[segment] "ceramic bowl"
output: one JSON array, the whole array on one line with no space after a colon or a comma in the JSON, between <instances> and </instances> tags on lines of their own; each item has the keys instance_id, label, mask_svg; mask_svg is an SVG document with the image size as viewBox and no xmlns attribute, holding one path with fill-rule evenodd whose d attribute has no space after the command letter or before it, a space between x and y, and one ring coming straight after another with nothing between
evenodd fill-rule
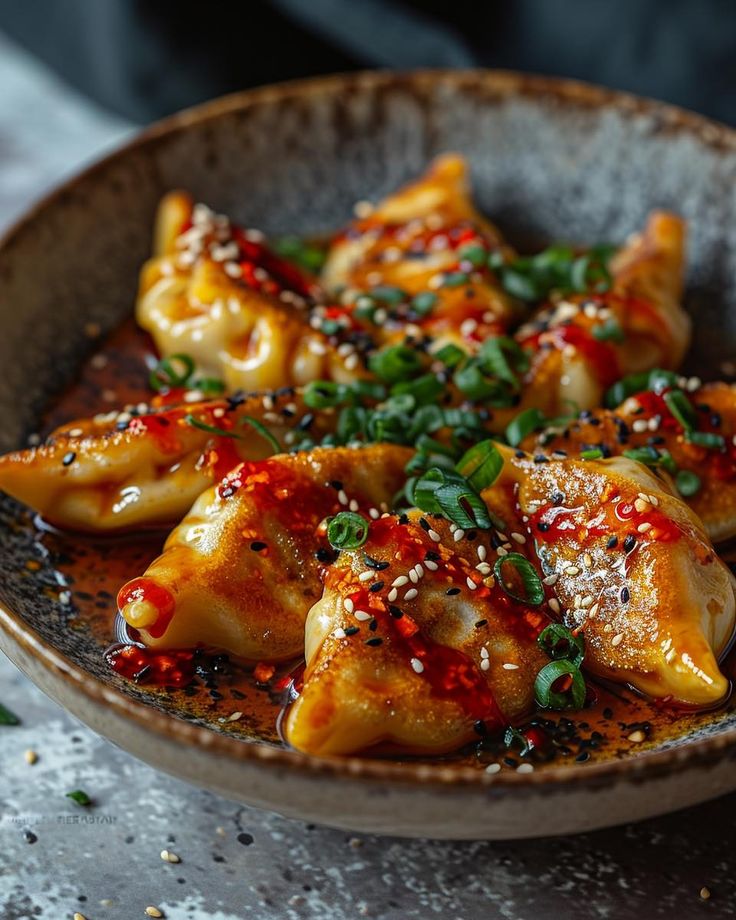
<instances>
[{"instance_id":1,"label":"ceramic bowl","mask_svg":"<svg viewBox=\"0 0 736 920\"><path fill-rule=\"evenodd\" d=\"M719 361L732 357L736 333L736 132L675 108L567 81L482 71L349 75L257 89L209 103L159 123L37 204L6 236L0 247L0 449L23 444L45 401L67 382L89 345L84 325L112 329L131 312L139 266L148 253L154 207L161 194L173 187L189 188L196 198L268 233L320 233L343 224L357 199L379 197L422 170L433 155L455 149L469 158L478 203L515 241L526 244L555 239L619 240L639 226L653 206L682 212L691 226L688 306L695 320L694 364L715 374ZM97 731L154 766L235 799L287 815L361 831L450 838L504 838L568 833L637 819L689 805L736 788L736 716L727 716L675 742L621 761L556 767L538 773L493 775L451 763L427 765L358 758L315 759L257 739L235 738L216 723L193 719L110 673L103 664L99 642L69 621L52 587L53 571L34 546L36 536L24 511L6 498L0 504L0 642L4 651L46 692Z\"/></svg>"}]
</instances>

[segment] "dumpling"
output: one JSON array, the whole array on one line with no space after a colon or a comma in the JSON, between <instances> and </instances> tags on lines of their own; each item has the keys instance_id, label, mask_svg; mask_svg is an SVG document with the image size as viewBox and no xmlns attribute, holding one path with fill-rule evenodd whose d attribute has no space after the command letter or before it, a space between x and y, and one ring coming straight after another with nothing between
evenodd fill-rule
<instances>
[{"instance_id":1,"label":"dumpling","mask_svg":"<svg viewBox=\"0 0 736 920\"><path fill-rule=\"evenodd\" d=\"M515 333L516 342L532 353L531 366L524 380L520 409L536 407L550 417L569 414L571 405L580 410L600 406L605 390L622 376L658 367L677 368L689 343L690 322L680 303L684 272L685 223L680 217L664 212L654 212L643 233L632 238L611 260L612 287L610 292L565 297L542 309Z\"/></svg>"},{"instance_id":2,"label":"dumpling","mask_svg":"<svg viewBox=\"0 0 736 920\"><path fill-rule=\"evenodd\" d=\"M503 727L527 714L534 706L534 679L549 660L536 641L549 618L542 608L515 601L489 577L493 552L490 533L463 534L459 541L445 519L414 512L402 516L390 515L371 523L367 542L360 549L342 552L336 563L324 571L325 595L310 610L306 627L306 667L301 691L289 710L285 724L286 739L297 749L319 755L348 754L379 746L406 753L441 753L454 750L478 736Z\"/></svg>"},{"instance_id":3,"label":"dumpling","mask_svg":"<svg viewBox=\"0 0 736 920\"><path fill-rule=\"evenodd\" d=\"M217 485L204 492L166 542L163 554L153 562L144 575L127 583L119 592L118 603L122 615L146 645L165 648L215 647L249 660L278 661L300 656L304 646L304 624L308 611L322 593L320 570L334 555L325 535L325 519L344 509L376 517L404 484L404 467L412 452L405 448L387 445L361 448L324 448L293 455L282 455L237 466Z\"/></svg>"},{"instance_id":4,"label":"dumpling","mask_svg":"<svg viewBox=\"0 0 736 920\"><path fill-rule=\"evenodd\" d=\"M321 278L327 292L349 308L354 320L379 342L402 341L406 335L418 340L424 337L432 338L438 347L451 341L473 351L486 337L505 329L519 315L517 302L504 291L487 265L488 253L498 252L509 258L512 253L497 229L478 213L471 201L466 164L461 156L449 154L437 158L423 176L383 201L337 236L331 245Z\"/></svg>"},{"instance_id":5,"label":"dumpling","mask_svg":"<svg viewBox=\"0 0 736 920\"><path fill-rule=\"evenodd\" d=\"M315 283L269 250L258 231L240 229L202 204L194 206L188 196L178 191L165 197L160 205L155 236L157 248L153 258L142 268L136 314L139 325L151 334L162 356L184 352L193 358L201 372L224 380L229 389L261 390L305 383L322 377L346 382L364 373L350 352L339 351L326 334L310 325L309 298L319 293Z\"/></svg>"},{"instance_id":6,"label":"dumpling","mask_svg":"<svg viewBox=\"0 0 736 920\"><path fill-rule=\"evenodd\" d=\"M709 707L723 700L730 684L717 665L733 636L736 613L733 577L718 558L697 516L643 465L628 459L542 461L527 455L516 456L509 450L501 477L482 497L492 505L496 492L514 482L520 511L526 518L526 536L534 540L544 577L552 578L564 625L581 630L586 642L585 667L596 676L630 684L647 695L685 706Z\"/></svg>"},{"instance_id":7,"label":"dumpling","mask_svg":"<svg viewBox=\"0 0 736 920\"><path fill-rule=\"evenodd\" d=\"M43 445L0 456L0 489L38 511L45 520L60 527L94 532L126 530L134 527L170 525L180 520L200 493L245 458L260 459L273 452L273 446L245 420L250 418L265 425L278 442L287 447L295 423L307 423L316 438L330 430L334 420L327 414L306 409L299 393L286 389L270 395L232 398L156 408L111 413L69 423L56 430Z\"/></svg>"},{"instance_id":8,"label":"dumpling","mask_svg":"<svg viewBox=\"0 0 736 920\"><path fill-rule=\"evenodd\" d=\"M583 413L573 420L528 436L522 444L526 450L535 453L576 455L585 450L599 450L606 456L626 454L656 469L660 475L671 476L682 497L700 518L710 538L716 542L728 539L736 534L736 387L723 383L700 384L696 378L679 381L685 388L673 387L677 394L673 399L673 388L667 378L660 375L661 386L639 392L627 398L615 410L597 409ZM694 440L671 410L672 405L681 416L684 408L693 423Z\"/></svg>"}]
</instances>

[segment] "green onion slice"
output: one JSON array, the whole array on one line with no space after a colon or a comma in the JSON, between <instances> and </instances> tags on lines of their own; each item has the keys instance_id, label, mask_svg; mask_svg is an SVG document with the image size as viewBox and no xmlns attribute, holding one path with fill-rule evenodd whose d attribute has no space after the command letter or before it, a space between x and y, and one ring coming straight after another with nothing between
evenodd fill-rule
<instances>
[{"instance_id":1,"label":"green onion slice","mask_svg":"<svg viewBox=\"0 0 736 920\"><path fill-rule=\"evenodd\" d=\"M451 370L456 367L466 358L466 354L462 348L453 344L447 344L437 351L433 356Z\"/></svg>"},{"instance_id":2,"label":"green onion slice","mask_svg":"<svg viewBox=\"0 0 736 920\"><path fill-rule=\"evenodd\" d=\"M412 378L421 370L422 364L421 357L415 350L404 345L394 345L370 355L368 363L370 370L381 379L389 383L394 383Z\"/></svg>"},{"instance_id":3,"label":"green onion slice","mask_svg":"<svg viewBox=\"0 0 736 920\"><path fill-rule=\"evenodd\" d=\"M357 513L346 511L342 511L330 519L327 526L327 539L335 549L356 549L363 545L367 540L369 529L369 524L367 520Z\"/></svg>"},{"instance_id":4,"label":"green onion slice","mask_svg":"<svg viewBox=\"0 0 736 920\"><path fill-rule=\"evenodd\" d=\"M484 502L480 496L464 477L455 471L431 468L416 480L411 491L411 499L417 507L424 511L443 515L462 528L472 528L489 529L494 525Z\"/></svg>"},{"instance_id":5,"label":"green onion slice","mask_svg":"<svg viewBox=\"0 0 736 920\"><path fill-rule=\"evenodd\" d=\"M241 435L233 431L229 431L206 423L197 418L191 414L187 414L184 418L185 423L204 431L217 436L230 438L241 439Z\"/></svg>"},{"instance_id":6,"label":"green onion slice","mask_svg":"<svg viewBox=\"0 0 736 920\"><path fill-rule=\"evenodd\" d=\"M675 484L680 494L684 497L692 497L700 490L702 483L700 478L695 472L681 468L677 473L675 477Z\"/></svg>"},{"instance_id":7,"label":"green onion slice","mask_svg":"<svg viewBox=\"0 0 736 920\"><path fill-rule=\"evenodd\" d=\"M534 568L527 558L518 553L510 553L497 559L494 568L494 573L502 589L511 597L520 602L534 606L539 606L544 600L545 596L542 581ZM517 581L521 582L523 593L518 590L517 585L508 581L504 573L508 566L512 568Z\"/></svg>"},{"instance_id":8,"label":"green onion slice","mask_svg":"<svg viewBox=\"0 0 736 920\"><path fill-rule=\"evenodd\" d=\"M258 420L250 416L242 416L241 421L246 424L250 425L259 435L269 442L275 454L281 453L282 449L276 437Z\"/></svg>"},{"instance_id":9,"label":"green onion slice","mask_svg":"<svg viewBox=\"0 0 736 920\"><path fill-rule=\"evenodd\" d=\"M575 635L570 629L559 623L552 623L543 629L537 639L538 645L554 660L566 660L578 666L582 663L585 652L584 640L581 634Z\"/></svg>"},{"instance_id":10,"label":"green onion slice","mask_svg":"<svg viewBox=\"0 0 736 920\"><path fill-rule=\"evenodd\" d=\"M79 789L64 794L78 805L84 807L91 805L92 801L85 791Z\"/></svg>"},{"instance_id":11,"label":"green onion slice","mask_svg":"<svg viewBox=\"0 0 736 920\"><path fill-rule=\"evenodd\" d=\"M412 310L419 315L424 316L431 312L438 301L438 295L432 291L428 291L415 295L410 302Z\"/></svg>"},{"instance_id":12,"label":"green onion slice","mask_svg":"<svg viewBox=\"0 0 736 920\"><path fill-rule=\"evenodd\" d=\"M704 447L708 449L722 449L725 445L725 438L721 435L711 432L687 431L686 436L687 440L695 445Z\"/></svg>"},{"instance_id":13,"label":"green onion slice","mask_svg":"<svg viewBox=\"0 0 736 920\"><path fill-rule=\"evenodd\" d=\"M0 726L12 726L20 724L20 719L12 712L0 703Z\"/></svg>"},{"instance_id":14,"label":"green onion slice","mask_svg":"<svg viewBox=\"0 0 736 920\"><path fill-rule=\"evenodd\" d=\"M535 680L534 687L536 701L543 708L555 710L581 709L585 701L586 691L584 679L578 666L571 661L564 659L552 660L540 670ZM554 685L564 676L569 676L571 680L570 686L563 692L554 690Z\"/></svg>"},{"instance_id":15,"label":"green onion slice","mask_svg":"<svg viewBox=\"0 0 736 920\"><path fill-rule=\"evenodd\" d=\"M602 459L604 456L603 451L597 448L593 448L581 451L580 455L581 459L588 460L595 460Z\"/></svg>"},{"instance_id":16,"label":"green onion slice","mask_svg":"<svg viewBox=\"0 0 736 920\"><path fill-rule=\"evenodd\" d=\"M503 458L492 440L488 439L473 446L461 457L456 466L457 471L463 476L474 490L479 493L493 484L499 476L504 464Z\"/></svg>"},{"instance_id":17,"label":"green onion slice","mask_svg":"<svg viewBox=\"0 0 736 920\"><path fill-rule=\"evenodd\" d=\"M508 425L505 432L505 436L507 441L511 446L516 447L531 433L544 427L547 421L543 413L537 408L529 408L519 413Z\"/></svg>"},{"instance_id":18,"label":"green onion slice","mask_svg":"<svg viewBox=\"0 0 736 920\"><path fill-rule=\"evenodd\" d=\"M178 353L161 359L149 375L149 383L152 389L158 392L162 390L188 386L187 385L195 369L195 363L191 356L183 353Z\"/></svg>"},{"instance_id":19,"label":"green onion slice","mask_svg":"<svg viewBox=\"0 0 736 920\"><path fill-rule=\"evenodd\" d=\"M697 425L697 417L692 405L683 391L678 389L673 389L663 394L663 399L671 413L687 432L691 430Z\"/></svg>"}]
</instances>

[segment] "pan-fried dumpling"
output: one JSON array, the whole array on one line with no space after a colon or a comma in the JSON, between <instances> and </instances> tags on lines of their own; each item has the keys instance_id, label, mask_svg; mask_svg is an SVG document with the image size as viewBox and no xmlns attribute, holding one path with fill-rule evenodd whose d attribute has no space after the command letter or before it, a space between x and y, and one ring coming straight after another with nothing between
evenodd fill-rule
<instances>
[{"instance_id":1,"label":"pan-fried dumpling","mask_svg":"<svg viewBox=\"0 0 736 920\"><path fill-rule=\"evenodd\" d=\"M142 270L136 316L141 327L150 332L162 356L184 352L192 357L201 371L224 380L229 389L261 390L300 384L320 378L348 381L362 374L358 362L342 351L321 331L311 326L307 299L319 292L316 284L268 249L259 231L244 231L202 205L194 206L186 194L177 191L165 197L160 205L155 236L157 251Z\"/></svg>"},{"instance_id":2,"label":"pan-fried dumpling","mask_svg":"<svg viewBox=\"0 0 736 920\"><path fill-rule=\"evenodd\" d=\"M604 391L622 376L658 367L677 368L689 343L690 322L680 303L683 288L685 225L681 218L664 212L654 212L643 233L632 238L611 260L612 287L610 293L568 296L544 308L514 335L521 346L532 352L531 367L525 378L520 408L536 407L552 418L568 412L571 404L583 410L600 406Z\"/></svg>"},{"instance_id":3,"label":"pan-fried dumpling","mask_svg":"<svg viewBox=\"0 0 736 920\"><path fill-rule=\"evenodd\" d=\"M259 459L268 456L274 449L245 419L253 419L265 425L282 445L288 447L295 423L308 421L312 432L317 438L332 428L331 415L306 409L300 395L288 389L270 395L221 399L154 408L141 412L140 407L75 421L59 428L40 446L0 456L0 488L40 513L43 518L60 527L97 532L173 524L181 518L202 491L246 458Z\"/></svg>"},{"instance_id":4,"label":"pan-fried dumpling","mask_svg":"<svg viewBox=\"0 0 736 920\"><path fill-rule=\"evenodd\" d=\"M661 475L671 476L682 497L700 518L710 538L722 542L736 534L736 387L723 383L711 383L700 386L696 378L679 381L685 388L671 387L661 375L662 386L657 390L646 390L629 397L615 410L599 409L585 412L573 420L529 436L521 445L530 452L574 456L585 450L600 450L605 457L624 453L656 469ZM693 438L673 413L670 405L681 414L683 407L692 423Z\"/></svg>"},{"instance_id":5,"label":"pan-fried dumpling","mask_svg":"<svg viewBox=\"0 0 736 920\"><path fill-rule=\"evenodd\" d=\"M289 711L285 725L287 741L298 749L318 755L349 754L380 745L412 753L440 753L456 749L487 731L497 730L527 714L534 707L534 679L549 659L535 640L549 621L544 609L515 602L489 576L494 553L489 533L459 534L445 519L414 512L401 516L390 515L371 523L368 540L360 549L342 552L336 563L325 570L325 593L310 611L306 627L306 668L301 692Z\"/></svg>"},{"instance_id":6,"label":"pan-fried dumpling","mask_svg":"<svg viewBox=\"0 0 736 920\"><path fill-rule=\"evenodd\" d=\"M506 258L512 254L498 230L477 212L471 200L465 160L457 155L450 154L439 157L422 177L392 195L335 237L321 276L325 289L350 309L353 319L379 342L402 341L406 335L418 340L429 336L439 345L454 342L472 351L488 336L505 329L518 313L514 299L505 293L486 264L490 252L501 252Z\"/></svg>"},{"instance_id":7,"label":"pan-fried dumpling","mask_svg":"<svg viewBox=\"0 0 736 920\"><path fill-rule=\"evenodd\" d=\"M117 602L127 623L138 631L145 645L166 648L194 647L201 644L221 649L245 659L276 661L297 657L303 652L305 619L310 608L322 593L320 570L334 555L325 537L325 519L344 509L377 517L404 483L404 467L412 452L403 447L386 446L323 449L292 455L282 455L236 466L220 484L205 491L168 539L163 553L142 576L122 587Z\"/></svg>"},{"instance_id":8,"label":"pan-fried dumpling","mask_svg":"<svg viewBox=\"0 0 736 920\"><path fill-rule=\"evenodd\" d=\"M516 482L519 509L527 518L527 535L534 540L545 578L557 578L554 587L565 626L581 629L586 641L585 667L595 675L630 684L649 696L688 706L712 706L723 700L729 686L717 663L733 636L736 606L732 576L716 554L695 514L643 465L623 457L594 461L563 460L546 462L508 452L501 478L483 496L493 504L495 491Z\"/></svg>"}]
</instances>

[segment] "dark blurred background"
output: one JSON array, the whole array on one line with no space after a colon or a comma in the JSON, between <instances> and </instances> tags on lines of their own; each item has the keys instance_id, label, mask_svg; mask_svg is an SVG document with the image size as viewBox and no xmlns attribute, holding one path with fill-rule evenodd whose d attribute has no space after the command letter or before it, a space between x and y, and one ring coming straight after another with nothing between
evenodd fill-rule
<instances>
[{"instance_id":1,"label":"dark blurred background","mask_svg":"<svg viewBox=\"0 0 736 920\"><path fill-rule=\"evenodd\" d=\"M465 67L490 66L569 76L667 100L731 123L736 122L736 4L731 0L431 0L246 0L239 2L176 0L0 0L0 30L59 74L70 85L111 112L140 124L213 96L254 85L301 76L367 68Z\"/></svg>"}]
</instances>

